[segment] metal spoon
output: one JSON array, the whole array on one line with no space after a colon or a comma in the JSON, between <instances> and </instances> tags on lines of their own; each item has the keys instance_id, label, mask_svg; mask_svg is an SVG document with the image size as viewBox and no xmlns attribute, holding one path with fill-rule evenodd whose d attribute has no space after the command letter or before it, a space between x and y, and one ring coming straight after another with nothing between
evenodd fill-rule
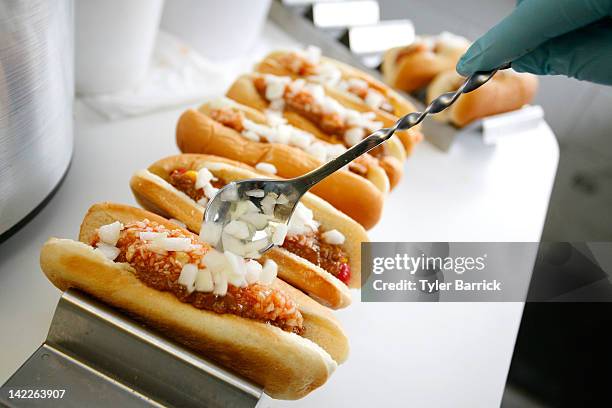
<instances>
[{"instance_id":1,"label":"metal spoon","mask_svg":"<svg viewBox=\"0 0 612 408\"><path fill-rule=\"evenodd\" d=\"M204 222L213 222L223 226L230 221L230 211L235 200L249 200L260 209L262 197L255 197L247 195L247 191L258 190L263 190L266 195L272 192L278 195L284 194L288 198L288 203L284 205L276 205L274 209L274 222L288 223L300 199L307 191L326 177L345 166L353 160L389 139L398 130L406 130L422 122L427 115L441 112L455 102L461 94L471 92L486 83L499 69L507 69L509 64L490 71L480 71L473 74L455 91L442 94L435 99L421 112L413 112L402 117L391 127L379 129L334 159L314 170L297 178L281 180L271 179L247 179L229 183L225 186L209 201L204 214ZM274 244L269 244L258 252L263 253L272 248ZM262 239L261 234L256 234L253 239ZM223 250L221 240L216 249ZM227 200L231 195L234 200Z\"/></svg>"}]
</instances>

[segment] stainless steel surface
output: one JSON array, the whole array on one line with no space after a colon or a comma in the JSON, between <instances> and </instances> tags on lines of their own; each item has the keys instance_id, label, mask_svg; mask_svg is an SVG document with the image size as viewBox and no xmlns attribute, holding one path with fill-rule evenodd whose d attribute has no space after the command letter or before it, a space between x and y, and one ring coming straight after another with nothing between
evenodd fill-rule
<instances>
[{"instance_id":1,"label":"stainless steel surface","mask_svg":"<svg viewBox=\"0 0 612 408\"><path fill-rule=\"evenodd\" d=\"M69 163L72 151L73 51L72 27L73 5L71 0L24 0L20 1L0 0L0 234L4 233L28 214L52 191L62 177Z\"/></svg>"},{"instance_id":2,"label":"stainless steel surface","mask_svg":"<svg viewBox=\"0 0 612 408\"><path fill-rule=\"evenodd\" d=\"M198 406L215 407L254 407L263 393L259 387L227 371L131 320L114 310L78 292L70 290L64 293L57 307L46 341L0 389L0 402L12 406L40 406L51 402L58 406L144 407L159 406L194 407ZM55 400L20 400L7 398L9 389L65 389L64 398Z\"/></svg>"}]
</instances>

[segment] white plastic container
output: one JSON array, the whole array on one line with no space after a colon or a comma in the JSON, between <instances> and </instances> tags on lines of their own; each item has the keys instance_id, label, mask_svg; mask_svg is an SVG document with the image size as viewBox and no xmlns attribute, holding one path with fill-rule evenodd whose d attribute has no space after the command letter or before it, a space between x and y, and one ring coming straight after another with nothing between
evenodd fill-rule
<instances>
[{"instance_id":1,"label":"white plastic container","mask_svg":"<svg viewBox=\"0 0 612 408\"><path fill-rule=\"evenodd\" d=\"M131 88L144 78L149 64L161 15L163 0L77 0L75 4L75 54L76 88L78 93L87 95L109 93Z\"/></svg>"},{"instance_id":2,"label":"white plastic container","mask_svg":"<svg viewBox=\"0 0 612 408\"><path fill-rule=\"evenodd\" d=\"M251 49L259 35L267 16L271 0L224 0L220 1L206 0L171 0L166 2L164 9L161 26L165 30L176 35L193 47L203 56L212 59L225 59L240 56Z\"/></svg>"}]
</instances>

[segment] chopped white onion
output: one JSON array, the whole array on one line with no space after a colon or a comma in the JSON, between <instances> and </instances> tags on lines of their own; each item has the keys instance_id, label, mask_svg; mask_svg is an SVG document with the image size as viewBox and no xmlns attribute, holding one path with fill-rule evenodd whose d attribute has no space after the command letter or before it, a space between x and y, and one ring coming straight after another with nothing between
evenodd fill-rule
<instances>
[{"instance_id":1,"label":"chopped white onion","mask_svg":"<svg viewBox=\"0 0 612 408\"><path fill-rule=\"evenodd\" d=\"M286 237L288 231L288 227L286 224L278 223L270 223L273 230L271 238L272 243L275 245L280 246L283 244Z\"/></svg>"},{"instance_id":2,"label":"chopped white onion","mask_svg":"<svg viewBox=\"0 0 612 408\"><path fill-rule=\"evenodd\" d=\"M252 284L257 282L260 278L261 273L262 269L262 265L256 261L251 259L247 261L245 266L246 270L245 278L248 284Z\"/></svg>"},{"instance_id":3,"label":"chopped white onion","mask_svg":"<svg viewBox=\"0 0 612 408\"><path fill-rule=\"evenodd\" d=\"M103 256L112 261L114 261L120 253L120 250L114 246L101 242L100 241L97 245L96 250L100 252Z\"/></svg>"},{"instance_id":4,"label":"chopped white onion","mask_svg":"<svg viewBox=\"0 0 612 408\"><path fill-rule=\"evenodd\" d=\"M214 272L221 272L225 271L228 267L227 262L227 258L220 252L212 248L209 252L207 252L203 258L203 260L207 268Z\"/></svg>"},{"instance_id":5,"label":"chopped white onion","mask_svg":"<svg viewBox=\"0 0 612 408\"><path fill-rule=\"evenodd\" d=\"M212 199L217 193L219 189L212 186L213 185L208 183L203 186L203 189L206 197L208 197L208 199Z\"/></svg>"},{"instance_id":6,"label":"chopped white onion","mask_svg":"<svg viewBox=\"0 0 612 408\"><path fill-rule=\"evenodd\" d=\"M268 237L267 237L249 242L245 244L245 256L250 258L257 259L261 256L260 251L270 245L270 241Z\"/></svg>"},{"instance_id":7,"label":"chopped white onion","mask_svg":"<svg viewBox=\"0 0 612 408\"><path fill-rule=\"evenodd\" d=\"M277 169L276 168L273 164L264 162L259 162L255 167L256 169L265 173L271 174L275 174L277 173Z\"/></svg>"},{"instance_id":8,"label":"chopped white onion","mask_svg":"<svg viewBox=\"0 0 612 408\"><path fill-rule=\"evenodd\" d=\"M259 213L259 208L249 200L243 200L237 202L234 210L230 214L232 220L240 218L243 214L252 213Z\"/></svg>"},{"instance_id":9,"label":"chopped white onion","mask_svg":"<svg viewBox=\"0 0 612 408\"><path fill-rule=\"evenodd\" d=\"M274 208L276 204L276 199L278 196L274 193L269 193L261 200L260 204L264 214L272 216L274 213Z\"/></svg>"},{"instance_id":10,"label":"chopped white onion","mask_svg":"<svg viewBox=\"0 0 612 408\"><path fill-rule=\"evenodd\" d=\"M359 127L354 127L347 130L344 135L344 140L348 146L353 146L359 143L365 136L365 132L363 128Z\"/></svg>"},{"instance_id":11,"label":"chopped white onion","mask_svg":"<svg viewBox=\"0 0 612 408\"><path fill-rule=\"evenodd\" d=\"M197 176L195 184L195 188L197 189L204 188L205 185L210 183L215 178L213 174L206 168L204 167L197 171Z\"/></svg>"},{"instance_id":12,"label":"chopped white onion","mask_svg":"<svg viewBox=\"0 0 612 408\"><path fill-rule=\"evenodd\" d=\"M220 296L226 296L228 287L228 282L227 275L222 271L217 271L213 270L212 275L214 286L213 294Z\"/></svg>"},{"instance_id":13,"label":"chopped white onion","mask_svg":"<svg viewBox=\"0 0 612 408\"><path fill-rule=\"evenodd\" d=\"M335 229L332 229L321 234L322 239L327 243L329 244L336 245L340 245L344 244L345 240L345 236L340 232Z\"/></svg>"},{"instance_id":14,"label":"chopped white onion","mask_svg":"<svg viewBox=\"0 0 612 408\"><path fill-rule=\"evenodd\" d=\"M385 101L385 97L379 92L374 90L369 90L366 95L366 97L364 101L367 105L373 108L379 108L384 101Z\"/></svg>"},{"instance_id":15,"label":"chopped white onion","mask_svg":"<svg viewBox=\"0 0 612 408\"><path fill-rule=\"evenodd\" d=\"M212 246L216 246L218 243L221 236L222 226L213 222L204 222L201 227L200 234L200 239L206 242Z\"/></svg>"},{"instance_id":16,"label":"chopped white onion","mask_svg":"<svg viewBox=\"0 0 612 408\"><path fill-rule=\"evenodd\" d=\"M235 286L240 287L246 286L245 273L246 275L246 268L245 261L242 257L235 254L225 249L224 254L228 262L229 267L228 276L228 282Z\"/></svg>"},{"instance_id":17,"label":"chopped white onion","mask_svg":"<svg viewBox=\"0 0 612 408\"><path fill-rule=\"evenodd\" d=\"M264 197L265 193L264 190L260 189L253 189L255 190L250 190L245 193L248 196L259 198L260 198Z\"/></svg>"},{"instance_id":18,"label":"chopped white onion","mask_svg":"<svg viewBox=\"0 0 612 408\"><path fill-rule=\"evenodd\" d=\"M236 201L239 199L238 191L236 185L234 184L228 184L223 190L221 193L221 200L223 201L227 201L231 202Z\"/></svg>"},{"instance_id":19,"label":"chopped white onion","mask_svg":"<svg viewBox=\"0 0 612 408\"><path fill-rule=\"evenodd\" d=\"M293 213L288 225L289 228L288 233L290 235L297 235L306 234L318 230L318 223L314 220L312 211L301 203L298 203Z\"/></svg>"},{"instance_id":20,"label":"chopped white onion","mask_svg":"<svg viewBox=\"0 0 612 408\"><path fill-rule=\"evenodd\" d=\"M169 251L190 251L192 243L190 238L174 237L160 237L152 240L150 244L162 250Z\"/></svg>"},{"instance_id":21,"label":"chopped white onion","mask_svg":"<svg viewBox=\"0 0 612 408\"><path fill-rule=\"evenodd\" d=\"M98 228L98 235L101 241L112 246L116 245L120 235L120 233L124 226L120 221L116 221L110 224L104 225Z\"/></svg>"},{"instance_id":22,"label":"chopped white onion","mask_svg":"<svg viewBox=\"0 0 612 408\"><path fill-rule=\"evenodd\" d=\"M148 241L161 238L165 238L169 235L168 234L167 232L159 232L141 231L143 232L139 232L139 236L140 240L147 241Z\"/></svg>"},{"instance_id":23,"label":"chopped white onion","mask_svg":"<svg viewBox=\"0 0 612 408\"><path fill-rule=\"evenodd\" d=\"M207 268L202 268L204 269L199 269L196 277L195 284L195 290L201 292L212 292L214 289L214 284L211 271Z\"/></svg>"},{"instance_id":24,"label":"chopped white onion","mask_svg":"<svg viewBox=\"0 0 612 408\"><path fill-rule=\"evenodd\" d=\"M276 203L280 205L284 205L288 203L289 201L285 194L283 194L281 193L278 198L277 197Z\"/></svg>"},{"instance_id":25,"label":"chopped white onion","mask_svg":"<svg viewBox=\"0 0 612 408\"><path fill-rule=\"evenodd\" d=\"M205 196L204 196L198 200L197 203L198 204L202 206L202 207L206 207L208 203L209 199Z\"/></svg>"},{"instance_id":26,"label":"chopped white onion","mask_svg":"<svg viewBox=\"0 0 612 408\"><path fill-rule=\"evenodd\" d=\"M261 272L259 281L263 284L268 285L272 284L277 275L278 266L273 260L267 259L264 264Z\"/></svg>"},{"instance_id":27,"label":"chopped white onion","mask_svg":"<svg viewBox=\"0 0 612 408\"><path fill-rule=\"evenodd\" d=\"M178 279L178 283L186 287L188 294L194 291L196 278L198 271L198 267L194 264L185 264L182 268L180 275Z\"/></svg>"},{"instance_id":28,"label":"chopped white onion","mask_svg":"<svg viewBox=\"0 0 612 408\"><path fill-rule=\"evenodd\" d=\"M249 238L250 233L249 229L247 225L244 221L234 220L228 223L224 228L224 232L225 232L239 239L245 239Z\"/></svg>"},{"instance_id":29,"label":"chopped white onion","mask_svg":"<svg viewBox=\"0 0 612 408\"><path fill-rule=\"evenodd\" d=\"M259 213L245 213L238 218L254 226L258 231L266 227L271 217L265 214Z\"/></svg>"},{"instance_id":30,"label":"chopped white onion","mask_svg":"<svg viewBox=\"0 0 612 408\"><path fill-rule=\"evenodd\" d=\"M246 252L245 245L241 240L231 235L224 231L222 234L221 241L224 249L232 252L241 256L245 256Z\"/></svg>"}]
</instances>

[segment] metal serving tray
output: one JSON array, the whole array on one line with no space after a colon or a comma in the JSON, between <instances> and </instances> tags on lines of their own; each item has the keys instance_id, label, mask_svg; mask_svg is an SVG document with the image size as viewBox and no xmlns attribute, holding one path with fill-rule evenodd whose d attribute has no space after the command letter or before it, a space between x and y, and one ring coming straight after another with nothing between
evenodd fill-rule
<instances>
[{"instance_id":1,"label":"metal serving tray","mask_svg":"<svg viewBox=\"0 0 612 408\"><path fill-rule=\"evenodd\" d=\"M136 322L115 310L78 291L68 290L62 296L58 304L45 342L36 351L0 389L0 405L11 407L38 407L43 406L86 407L254 407L264 391L258 386L237 376ZM15 392L28 390L58 390L63 394L61 398L15 398Z\"/></svg>"}]
</instances>

